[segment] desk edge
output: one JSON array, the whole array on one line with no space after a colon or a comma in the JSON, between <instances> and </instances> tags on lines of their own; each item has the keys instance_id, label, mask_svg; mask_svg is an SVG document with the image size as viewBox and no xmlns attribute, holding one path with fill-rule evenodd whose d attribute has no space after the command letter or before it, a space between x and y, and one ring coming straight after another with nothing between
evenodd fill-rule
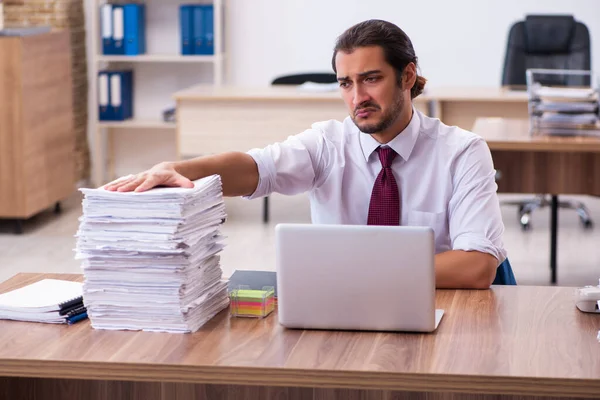
<instances>
[{"instance_id":1,"label":"desk edge","mask_svg":"<svg viewBox=\"0 0 600 400\"><path fill-rule=\"evenodd\" d=\"M338 388L432 392L442 392L519 395L541 395L571 397L596 397L600 390L600 380L588 379L462 375L415 373L398 373L354 370L350 371L337 371L318 369L309 370L305 369L228 366L202 366L188 365L94 362L2 359L0 363L0 376L59 379L79 379L121 381L153 381L182 383L246 385L260 386Z\"/></svg>"}]
</instances>

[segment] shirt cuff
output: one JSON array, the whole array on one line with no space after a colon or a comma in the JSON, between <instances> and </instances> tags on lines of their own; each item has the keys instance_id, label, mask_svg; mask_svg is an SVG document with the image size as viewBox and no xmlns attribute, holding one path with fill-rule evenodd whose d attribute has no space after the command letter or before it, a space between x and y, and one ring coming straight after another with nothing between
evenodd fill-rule
<instances>
[{"instance_id":1,"label":"shirt cuff","mask_svg":"<svg viewBox=\"0 0 600 400\"><path fill-rule=\"evenodd\" d=\"M275 173L275 167L272 159L264 154L265 149L253 149L247 152L254 160L258 168L259 179L257 187L252 195L246 196L242 196L242 198L250 200L270 195L273 190L273 184Z\"/></svg>"},{"instance_id":2,"label":"shirt cuff","mask_svg":"<svg viewBox=\"0 0 600 400\"><path fill-rule=\"evenodd\" d=\"M467 234L462 234L455 238L453 242L453 250L472 251L477 251L489 254L495 257L498 261L498 265L505 261L506 257L506 250L495 244L487 238L475 235Z\"/></svg>"}]
</instances>

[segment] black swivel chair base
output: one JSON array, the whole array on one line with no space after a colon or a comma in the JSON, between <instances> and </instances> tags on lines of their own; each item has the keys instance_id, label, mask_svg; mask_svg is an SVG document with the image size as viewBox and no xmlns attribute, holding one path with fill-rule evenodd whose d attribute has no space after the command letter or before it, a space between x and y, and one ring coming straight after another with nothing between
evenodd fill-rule
<instances>
[{"instance_id":1,"label":"black swivel chair base","mask_svg":"<svg viewBox=\"0 0 600 400\"><path fill-rule=\"evenodd\" d=\"M533 199L528 201L508 202L503 202L503 204L517 205L519 207L518 212L519 220L522 230L526 231L531 229L531 215L533 211L537 209L551 206L551 200L550 196L540 195ZM589 211L585 205L581 202L573 201L558 201L558 208L575 210L579 216L582 226L586 229L591 229L593 226Z\"/></svg>"}]
</instances>

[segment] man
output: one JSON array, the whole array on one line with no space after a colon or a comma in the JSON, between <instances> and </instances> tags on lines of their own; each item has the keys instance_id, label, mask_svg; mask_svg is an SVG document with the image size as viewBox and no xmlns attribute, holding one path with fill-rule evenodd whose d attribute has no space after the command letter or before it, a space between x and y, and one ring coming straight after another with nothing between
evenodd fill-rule
<instances>
[{"instance_id":1,"label":"man","mask_svg":"<svg viewBox=\"0 0 600 400\"><path fill-rule=\"evenodd\" d=\"M184 161L161 163L147 171L110 184L105 188L120 191L143 191L158 185L192 187L192 180L214 174L221 175L224 195L257 198L275 192L291 195L309 191L313 223L403 225L431 226L435 232L435 249L436 287L441 288L488 288L494 279L497 267L506 257L501 238L504 230L496 191L495 174L490 152L482 138L456 127L446 126L436 119L428 118L412 107L412 100L423 91L425 79L417 74L417 61L411 41L399 27L385 21L369 20L351 27L338 38L332 60L332 66L337 75L342 96L350 115L342 122L332 120L313 124L312 128L279 143L244 153L232 152Z\"/></svg>"}]
</instances>

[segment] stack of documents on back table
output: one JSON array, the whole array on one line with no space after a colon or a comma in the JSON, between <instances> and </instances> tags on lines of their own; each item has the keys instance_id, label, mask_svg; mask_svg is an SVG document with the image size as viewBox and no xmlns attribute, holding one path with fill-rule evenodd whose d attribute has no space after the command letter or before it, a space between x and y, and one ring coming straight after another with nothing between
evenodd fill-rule
<instances>
[{"instance_id":1,"label":"stack of documents on back table","mask_svg":"<svg viewBox=\"0 0 600 400\"><path fill-rule=\"evenodd\" d=\"M83 297L93 328L183 332L194 332L229 304L226 280L222 278L219 253L225 247L219 229L226 217L220 176L214 175L194 182L194 188L157 188L144 192L114 192L103 189L80 189L84 194L83 211L77 236L77 258L81 259L85 278Z\"/></svg>"}]
</instances>

